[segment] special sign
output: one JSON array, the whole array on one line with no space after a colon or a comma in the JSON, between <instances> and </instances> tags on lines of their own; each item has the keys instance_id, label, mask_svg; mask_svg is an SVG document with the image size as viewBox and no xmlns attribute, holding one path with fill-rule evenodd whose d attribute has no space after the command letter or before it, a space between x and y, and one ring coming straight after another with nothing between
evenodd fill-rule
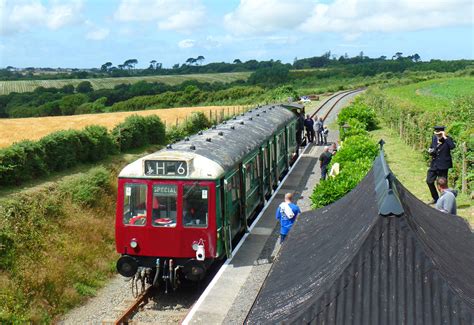
<instances>
[{"instance_id":1,"label":"special sign","mask_svg":"<svg viewBox=\"0 0 474 325\"><path fill-rule=\"evenodd\" d=\"M157 160L145 160L144 165L145 171L145 175L150 176L186 176L188 172L188 167L186 161L173 161L165 160L167 161Z\"/></svg>"}]
</instances>

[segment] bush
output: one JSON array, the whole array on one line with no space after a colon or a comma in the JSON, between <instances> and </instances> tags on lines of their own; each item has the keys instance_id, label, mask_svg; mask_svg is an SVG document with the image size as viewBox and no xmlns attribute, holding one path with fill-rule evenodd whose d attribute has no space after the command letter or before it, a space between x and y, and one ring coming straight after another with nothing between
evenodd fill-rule
<instances>
[{"instance_id":1,"label":"bush","mask_svg":"<svg viewBox=\"0 0 474 325\"><path fill-rule=\"evenodd\" d=\"M120 149L121 151L133 148L141 147L149 143L160 144L164 144L166 140L165 133L165 128L159 117L155 115L144 117L136 115L132 115L123 122L117 125L112 131L112 137Z\"/></svg>"},{"instance_id":2,"label":"bush","mask_svg":"<svg viewBox=\"0 0 474 325\"><path fill-rule=\"evenodd\" d=\"M60 190L71 198L72 202L84 207L90 207L94 206L102 195L103 189L107 187L111 177L111 175L109 171L102 167L98 167L91 170L85 175L81 177L66 181L61 184Z\"/></svg>"},{"instance_id":3,"label":"bush","mask_svg":"<svg viewBox=\"0 0 474 325\"><path fill-rule=\"evenodd\" d=\"M365 125L365 129L368 131L374 130L377 128L377 124L376 115L374 109L363 103L357 98L353 104L342 109L338 116L338 122L339 126L341 126L348 122L349 119L354 119ZM351 127L353 126L349 124Z\"/></svg>"},{"instance_id":4,"label":"bush","mask_svg":"<svg viewBox=\"0 0 474 325\"><path fill-rule=\"evenodd\" d=\"M341 130L342 138L345 139L342 147L331 160L331 166L335 163L339 163L340 167L340 173L334 177L330 177L326 180L321 181L314 189L311 198L313 208L319 208L334 202L342 197L351 190L365 177L378 153L378 148L376 143L368 136L367 131L369 128L376 127L375 117L372 111L365 106L359 103L355 103L342 110L338 117L338 124L341 126L347 123L351 126L348 130Z\"/></svg>"},{"instance_id":5,"label":"bush","mask_svg":"<svg viewBox=\"0 0 474 325\"><path fill-rule=\"evenodd\" d=\"M27 140L12 145L6 148L0 149L0 184L8 184L12 185L21 183L23 181L30 180L48 173L48 169L45 160L45 153L42 146L37 142Z\"/></svg>"}]
</instances>

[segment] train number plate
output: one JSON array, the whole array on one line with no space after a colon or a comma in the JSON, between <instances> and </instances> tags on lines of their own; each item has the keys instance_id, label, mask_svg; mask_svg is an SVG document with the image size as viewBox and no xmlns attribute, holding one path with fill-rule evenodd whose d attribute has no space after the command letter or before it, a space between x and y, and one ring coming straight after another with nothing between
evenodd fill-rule
<instances>
[{"instance_id":1,"label":"train number plate","mask_svg":"<svg viewBox=\"0 0 474 325\"><path fill-rule=\"evenodd\" d=\"M171 161L149 160L145 160L144 167L145 171L145 175L150 176L186 176L188 173L188 166L186 161Z\"/></svg>"}]
</instances>

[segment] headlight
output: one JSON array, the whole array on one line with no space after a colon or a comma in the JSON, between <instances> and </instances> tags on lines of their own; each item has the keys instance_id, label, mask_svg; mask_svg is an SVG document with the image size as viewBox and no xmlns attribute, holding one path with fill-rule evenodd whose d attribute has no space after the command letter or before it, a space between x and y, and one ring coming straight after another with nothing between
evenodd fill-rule
<instances>
[{"instance_id":1,"label":"headlight","mask_svg":"<svg viewBox=\"0 0 474 325\"><path fill-rule=\"evenodd\" d=\"M195 251L197 251L197 250L199 246L197 242L194 242L192 245L192 249Z\"/></svg>"},{"instance_id":2,"label":"headlight","mask_svg":"<svg viewBox=\"0 0 474 325\"><path fill-rule=\"evenodd\" d=\"M130 242L130 247L135 249L136 247L137 249L138 243L136 240L137 239L132 239Z\"/></svg>"}]
</instances>

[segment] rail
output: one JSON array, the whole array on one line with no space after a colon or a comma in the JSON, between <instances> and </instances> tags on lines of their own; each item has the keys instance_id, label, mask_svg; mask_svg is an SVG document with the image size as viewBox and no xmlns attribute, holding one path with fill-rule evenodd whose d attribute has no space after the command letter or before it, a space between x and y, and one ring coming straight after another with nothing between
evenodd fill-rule
<instances>
[{"instance_id":1,"label":"rail","mask_svg":"<svg viewBox=\"0 0 474 325\"><path fill-rule=\"evenodd\" d=\"M347 96L354 93L359 92L365 89L366 88L359 88L354 90L350 90L345 92L338 93L332 96L325 100L325 102L321 104L317 110L311 115L311 118L313 118L319 113L322 108L326 106L327 103L338 96L341 96L332 105L329 109L324 115L323 118L323 122L327 118L334 108L339 102L341 100Z\"/></svg>"},{"instance_id":2,"label":"rail","mask_svg":"<svg viewBox=\"0 0 474 325\"><path fill-rule=\"evenodd\" d=\"M121 313L120 317L116 319L113 323L115 325L128 324L129 322L130 317L134 315L138 309L146 305L149 301L156 293L156 288L152 286L149 286L143 293L139 295L135 301L125 310Z\"/></svg>"}]
</instances>

